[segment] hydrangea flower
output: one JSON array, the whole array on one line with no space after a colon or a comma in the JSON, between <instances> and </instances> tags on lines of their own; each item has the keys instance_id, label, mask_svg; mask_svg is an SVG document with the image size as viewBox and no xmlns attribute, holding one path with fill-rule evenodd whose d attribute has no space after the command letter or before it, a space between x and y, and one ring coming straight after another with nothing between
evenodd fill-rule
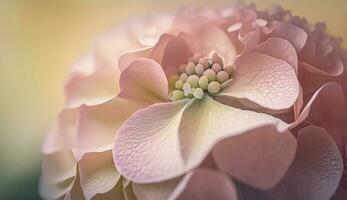
<instances>
[{"instance_id":1,"label":"hydrangea flower","mask_svg":"<svg viewBox=\"0 0 347 200\"><path fill-rule=\"evenodd\" d=\"M40 182L40 195L46 199L245 199L316 199L345 198L347 191L343 169L346 158L347 103L346 98L346 53L341 47L341 41L328 35L323 24L310 25L305 19L293 16L279 6L263 11L257 11L253 5L238 4L228 8L209 10L186 8L172 14L161 14L135 19L100 38L89 52L74 65L65 86L66 96L66 105L59 115L56 124L46 137L43 147L42 175Z\"/></svg>"}]
</instances>

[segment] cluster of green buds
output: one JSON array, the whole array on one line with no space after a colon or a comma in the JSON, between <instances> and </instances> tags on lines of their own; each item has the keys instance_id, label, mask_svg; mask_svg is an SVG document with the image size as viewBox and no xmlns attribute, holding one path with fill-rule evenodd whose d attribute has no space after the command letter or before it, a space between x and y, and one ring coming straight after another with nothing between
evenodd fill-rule
<instances>
[{"instance_id":1,"label":"cluster of green buds","mask_svg":"<svg viewBox=\"0 0 347 200\"><path fill-rule=\"evenodd\" d=\"M174 79L174 90L170 92L169 97L170 101L175 101L180 100L186 98L193 98L202 99L206 93L213 96L219 93L223 86L223 84L230 80L234 70L234 66L224 66L222 58L215 53L213 54L211 58L205 57L197 53L192 57L188 59L188 63L180 66L180 75Z\"/></svg>"}]
</instances>

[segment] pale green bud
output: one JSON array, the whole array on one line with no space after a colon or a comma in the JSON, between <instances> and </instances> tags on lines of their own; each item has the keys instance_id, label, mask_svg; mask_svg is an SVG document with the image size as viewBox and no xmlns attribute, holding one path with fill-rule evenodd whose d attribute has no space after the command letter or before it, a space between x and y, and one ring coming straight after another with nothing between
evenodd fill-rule
<instances>
[{"instance_id":1,"label":"pale green bud","mask_svg":"<svg viewBox=\"0 0 347 200\"><path fill-rule=\"evenodd\" d=\"M193 96L198 99L202 99L204 96L204 91L200 88L196 88L194 91Z\"/></svg>"},{"instance_id":2,"label":"pale green bud","mask_svg":"<svg viewBox=\"0 0 347 200\"><path fill-rule=\"evenodd\" d=\"M215 81L216 79L216 74L212 69L208 69L202 74L207 77L209 82Z\"/></svg>"},{"instance_id":3,"label":"pale green bud","mask_svg":"<svg viewBox=\"0 0 347 200\"><path fill-rule=\"evenodd\" d=\"M199 83L199 87L203 89L204 90L206 90L208 86L208 78L206 76L202 76L201 78L200 76Z\"/></svg>"},{"instance_id":4,"label":"pale green bud","mask_svg":"<svg viewBox=\"0 0 347 200\"><path fill-rule=\"evenodd\" d=\"M176 80L175 87L176 89L181 90L182 90L184 82L182 80L178 80L177 82Z\"/></svg>"},{"instance_id":5,"label":"pale green bud","mask_svg":"<svg viewBox=\"0 0 347 200\"><path fill-rule=\"evenodd\" d=\"M171 99L174 101L180 100L185 98L184 92L181 90L174 90L172 93Z\"/></svg>"},{"instance_id":6,"label":"pale green bud","mask_svg":"<svg viewBox=\"0 0 347 200\"><path fill-rule=\"evenodd\" d=\"M208 85L208 88L207 89L209 93L214 94L218 93L220 91L221 87L220 83L216 82L218 81L212 81L214 82L210 82Z\"/></svg>"},{"instance_id":7,"label":"pale green bud","mask_svg":"<svg viewBox=\"0 0 347 200\"><path fill-rule=\"evenodd\" d=\"M196 75L192 75L187 78L187 82L189 83L191 87L197 88L199 85L199 77Z\"/></svg>"}]
</instances>

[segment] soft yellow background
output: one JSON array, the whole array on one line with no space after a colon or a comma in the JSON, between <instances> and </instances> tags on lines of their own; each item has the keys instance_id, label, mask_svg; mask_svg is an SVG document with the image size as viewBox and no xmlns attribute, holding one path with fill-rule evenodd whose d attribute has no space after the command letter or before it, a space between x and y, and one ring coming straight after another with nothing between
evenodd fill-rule
<instances>
[{"instance_id":1,"label":"soft yellow background","mask_svg":"<svg viewBox=\"0 0 347 200\"><path fill-rule=\"evenodd\" d=\"M70 65L75 59L89 48L95 37L131 16L165 10L174 10L178 5L195 4L206 6L211 5L223 5L232 4L233 0L222 0L206 1L190 0L186 1L180 0L167 1L163 0L63 0L26 0L20 1L0 0L0 197L10 198L19 197L18 194L26 194L26 199L37 199L36 192L37 178L39 174L40 146L43 134L48 130L64 101L62 86ZM299 15L304 16L312 22L319 21L327 21L330 33L347 38L347 27L346 20L347 0L328 0L324 1L310 0L253 0L261 8L277 3Z\"/></svg>"}]
</instances>

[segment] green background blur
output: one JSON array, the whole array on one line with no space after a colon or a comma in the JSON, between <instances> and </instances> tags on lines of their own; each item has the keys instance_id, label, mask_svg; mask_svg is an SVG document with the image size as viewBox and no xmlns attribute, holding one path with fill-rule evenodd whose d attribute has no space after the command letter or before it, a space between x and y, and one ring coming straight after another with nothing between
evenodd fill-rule
<instances>
[{"instance_id":1,"label":"green background blur","mask_svg":"<svg viewBox=\"0 0 347 200\"><path fill-rule=\"evenodd\" d=\"M212 1L182 0L98 0L25 0L21 1L13 0L0 0L0 199L39 199L37 192L37 184L40 171L40 145L44 133L49 129L64 101L62 86L69 67L77 57L87 51L96 36L134 15L151 13L158 11L173 10L182 5L218 6L231 4L234 0L216 0ZM255 2L259 8L264 8L273 4L279 4L290 10L295 14L307 17L311 22L322 21L327 22L329 30L334 35L347 38L347 0L327 0L323 1L313 0L254 0L249 2Z\"/></svg>"}]
</instances>

